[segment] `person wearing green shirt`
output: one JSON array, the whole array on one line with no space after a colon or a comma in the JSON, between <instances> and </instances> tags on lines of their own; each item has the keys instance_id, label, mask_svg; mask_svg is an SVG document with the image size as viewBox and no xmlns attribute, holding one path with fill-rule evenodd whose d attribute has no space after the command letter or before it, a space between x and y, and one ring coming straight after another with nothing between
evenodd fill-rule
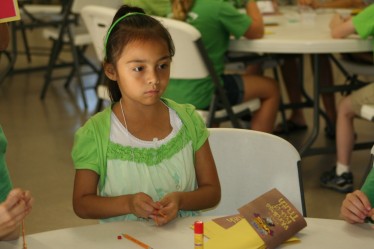
<instances>
[{"instance_id":1,"label":"person wearing green shirt","mask_svg":"<svg viewBox=\"0 0 374 249\"><path fill-rule=\"evenodd\" d=\"M339 107L339 113L342 112L341 132L339 132L339 115L338 118L338 125L337 140L338 162L345 158L350 158L354 142L353 117L357 110L357 103L359 100L361 104L374 104L374 83L371 83L357 91L359 94L355 95L356 92L349 96L343 99L342 103ZM368 217L374 220L374 170L371 170L361 190L357 190L347 195L342 204L341 209L341 215L348 223L363 223ZM330 23L331 33L334 38L343 38L349 36L350 34L357 33L361 38L365 39L374 35L374 19L372 18L374 14L374 4L371 4L356 16L352 18L346 19L343 18L339 15L335 15ZM343 165L349 170L350 166L348 165ZM374 51L374 41L373 43L373 53ZM339 151L343 152L345 153L339 153Z\"/></svg>"},{"instance_id":2,"label":"person wearing green shirt","mask_svg":"<svg viewBox=\"0 0 374 249\"><path fill-rule=\"evenodd\" d=\"M278 108L280 95L278 87L276 83L273 79L262 76L245 74L225 74L224 69L225 55L228 50L231 35L237 38L244 37L248 39L257 39L263 37L264 33L264 28L262 16L255 2L249 1L246 5L246 13L240 13L232 4L222 0L180 0L172 2L172 6L173 18L179 20L187 22L201 32L202 41L213 64L217 73L221 75L222 83L226 91L228 98L232 105L238 104L258 97L261 101L261 106L259 110L254 113L251 122L251 129L266 132L272 132ZM189 80L181 79L171 79L168 87L163 96L172 99L179 103L188 103L193 105L198 109L208 109L213 95L214 86L210 77L205 78Z\"/></svg>"}]
</instances>

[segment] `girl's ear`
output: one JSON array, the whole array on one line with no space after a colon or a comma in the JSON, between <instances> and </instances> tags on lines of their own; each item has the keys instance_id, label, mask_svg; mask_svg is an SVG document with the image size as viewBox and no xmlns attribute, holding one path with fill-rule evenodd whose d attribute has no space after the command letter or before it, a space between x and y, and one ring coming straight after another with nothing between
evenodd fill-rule
<instances>
[{"instance_id":1,"label":"girl's ear","mask_svg":"<svg viewBox=\"0 0 374 249\"><path fill-rule=\"evenodd\" d=\"M109 79L113 81L117 81L117 76L116 71L113 65L108 63L106 63L102 66L104 67L104 71L106 75Z\"/></svg>"}]
</instances>

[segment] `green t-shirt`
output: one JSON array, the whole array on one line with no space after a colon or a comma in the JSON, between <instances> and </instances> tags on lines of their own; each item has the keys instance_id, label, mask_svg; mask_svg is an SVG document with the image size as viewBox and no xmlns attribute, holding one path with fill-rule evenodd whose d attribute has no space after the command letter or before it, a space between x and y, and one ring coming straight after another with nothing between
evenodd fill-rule
<instances>
[{"instance_id":1,"label":"green t-shirt","mask_svg":"<svg viewBox=\"0 0 374 249\"><path fill-rule=\"evenodd\" d=\"M366 39L371 36L374 36L374 4L371 4L371 5L367 7L355 17L353 17L352 21L356 31L358 34L362 39ZM374 39L373 41L373 52L374 50Z\"/></svg>"},{"instance_id":2,"label":"green t-shirt","mask_svg":"<svg viewBox=\"0 0 374 249\"><path fill-rule=\"evenodd\" d=\"M142 8L146 13L150 15L161 16L167 16L170 12L171 14L171 5L170 0L124 0L124 4L127 4L132 6L136 6Z\"/></svg>"},{"instance_id":3,"label":"green t-shirt","mask_svg":"<svg viewBox=\"0 0 374 249\"><path fill-rule=\"evenodd\" d=\"M366 179L364 184L361 189L367 196L368 197L372 207L374 207L374 170L372 169Z\"/></svg>"},{"instance_id":4,"label":"green t-shirt","mask_svg":"<svg viewBox=\"0 0 374 249\"><path fill-rule=\"evenodd\" d=\"M364 10L357 15L358 16L353 17L352 21L356 31L359 35L361 38L365 39L369 37L370 36L374 35L374 4L372 4L364 9Z\"/></svg>"},{"instance_id":5,"label":"green t-shirt","mask_svg":"<svg viewBox=\"0 0 374 249\"><path fill-rule=\"evenodd\" d=\"M97 173L100 177L99 189L101 190L105 184L107 159L108 155L108 148L110 141L110 115L112 111L111 107L106 108L106 109L90 118L76 133L72 153L72 158L76 169L89 169ZM188 135L192 142L192 147L194 152L200 149L208 138L209 134L205 124L200 116L192 105L182 105L167 99L163 99L163 101L167 106L176 111L183 124L186 128Z\"/></svg>"},{"instance_id":6,"label":"green t-shirt","mask_svg":"<svg viewBox=\"0 0 374 249\"><path fill-rule=\"evenodd\" d=\"M12 188L12 184L10 179L8 170L6 165L5 158L6 149L7 145L7 141L2 129L1 125L0 128L0 203L4 201L8 195Z\"/></svg>"},{"instance_id":7,"label":"green t-shirt","mask_svg":"<svg viewBox=\"0 0 374 249\"><path fill-rule=\"evenodd\" d=\"M202 40L207 50L209 56L213 63L218 74L223 74L224 66L224 57L229 45L230 37L232 35L237 38L242 37L252 22L249 16L238 12L233 5L222 0L197 0L188 15L187 22L197 28L200 32L202 36ZM179 103L188 103L193 105L199 109L203 109L209 106L214 88L213 84L210 77L197 80L182 80L174 79L170 80L169 86L164 94L165 97L172 99Z\"/></svg>"}]
</instances>

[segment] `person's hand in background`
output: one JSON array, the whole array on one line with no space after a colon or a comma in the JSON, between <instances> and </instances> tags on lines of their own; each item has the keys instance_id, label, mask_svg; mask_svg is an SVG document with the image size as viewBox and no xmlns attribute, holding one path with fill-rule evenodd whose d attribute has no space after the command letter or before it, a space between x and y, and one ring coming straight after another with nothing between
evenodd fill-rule
<instances>
[{"instance_id":1,"label":"person's hand in background","mask_svg":"<svg viewBox=\"0 0 374 249\"><path fill-rule=\"evenodd\" d=\"M10 240L18 238L20 230L20 226L24 218L31 212L33 201L33 199L29 191L25 191L21 189L17 188L12 190L8 195L6 200L0 204L0 240Z\"/></svg>"}]
</instances>

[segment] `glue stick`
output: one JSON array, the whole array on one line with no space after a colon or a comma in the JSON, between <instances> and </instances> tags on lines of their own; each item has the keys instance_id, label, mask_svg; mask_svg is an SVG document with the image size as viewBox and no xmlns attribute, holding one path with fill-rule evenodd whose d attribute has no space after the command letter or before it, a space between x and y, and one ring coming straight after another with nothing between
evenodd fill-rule
<instances>
[{"instance_id":1,"label":"glue stick","mask_svg":"<svg viewBox=\"0 0 374 249\"><path fill-rule=\"evenodd\" d=\"M194 248L197 249L203 249L204 247L204 223L201 221L196 221L194 224Z\"/></svg>"}]
</instances>

